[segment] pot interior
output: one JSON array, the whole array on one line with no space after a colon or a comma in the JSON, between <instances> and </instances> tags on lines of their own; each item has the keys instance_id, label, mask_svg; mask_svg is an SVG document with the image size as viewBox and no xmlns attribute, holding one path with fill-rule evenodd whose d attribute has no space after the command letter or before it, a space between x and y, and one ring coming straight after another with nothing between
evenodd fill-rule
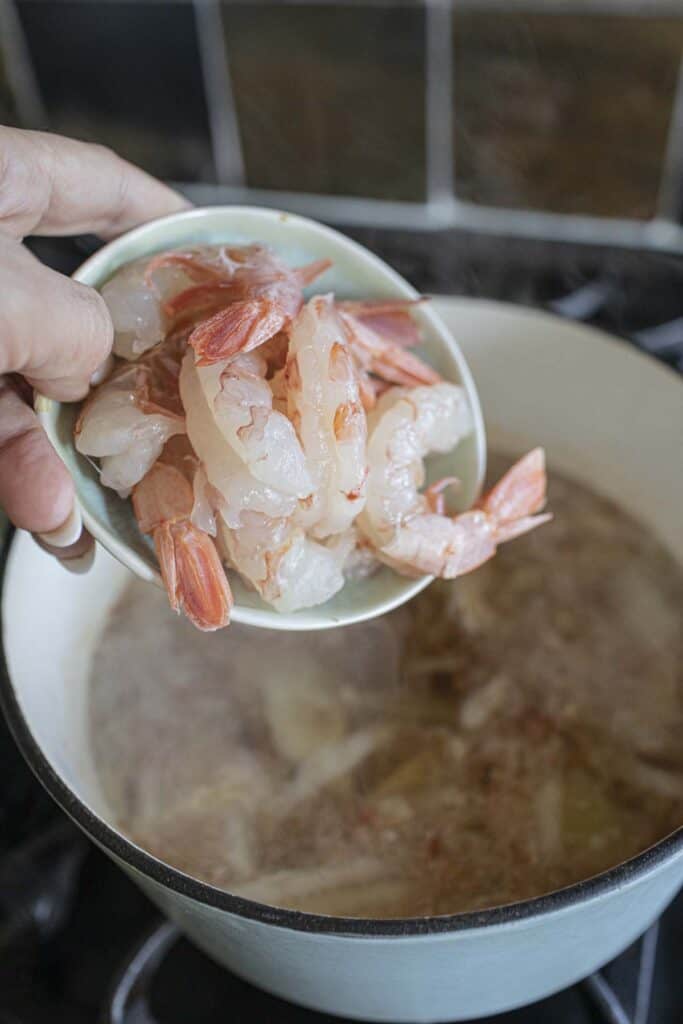
<instances>
[{"instance_id":1,"label":"pot interior","mask_svg":"<svg viewBox=\"0 0 683 1024\"><path fill-rule=\"evenodd\" d=\"M681 470L680 438L683 434L683 390L676 376L601 334L547 317L491 304L444 300L434 305L451 326L475 374L493 448L519 450L541 444L546 448L550 465L614 500L651 529L682 563L683 559L683 474ZM107 618L130 578L129 572L99 547L93 570L82 576L67 573L26 535L18 534L10 554L4 586L4 641L11 683L21 713L32 736L55 773L94 814L111 824L111 813L98 782L89 740L88 677L92 655Z\"/></svg>"}]
</instances>

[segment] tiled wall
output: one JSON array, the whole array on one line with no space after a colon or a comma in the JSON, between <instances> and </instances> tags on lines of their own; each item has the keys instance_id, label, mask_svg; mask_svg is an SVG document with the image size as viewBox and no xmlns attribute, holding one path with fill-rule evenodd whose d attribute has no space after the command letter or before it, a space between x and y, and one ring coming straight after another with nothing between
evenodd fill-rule
<instances>
[{"instance_id":1,"label":"tiled wall","mask_svg":"<svg viewBox=\"0 0 683 1024\"><path fill-rule=\"evenodd\" d=\"M16 12L44 108L43 123L55 130L108 143L157 174L180 182L220 183L258 189L420 203L429 198L434 166L439 165L440 186L473 207L588 215L643 221L658 215L675 220L681 212L679 178L683 162L683 96L674 115L683 45L683 3L549 0L542 2L431 2L270 2L106 0L0 0ZM235 114L242 159L225 159L226 137L220 121ZM18 117L0 62L0 117L12 123ZM5 59L12 59L11 40L5 38Z\"/></svg>"},{"instance_id":2,"label":"tiled wall","mask_svg":"<svg viewBox=\"0 0 683 1024\"><path fill-rule=\"evenodd\" d=\"M465 11L454 18L454 36L456 189L460 195L478 202L517 207L531 207L561 212L642 218L654 216L683 47L683 19L608 15L537 14L500 12L495 15Z\"/></svg>"},{"instance_id":3,"label":"tiled wall","mask_svg":"<svg viewBox=\"0 0 683 1024\"><path fill-rule=\"evenodd\" d=\"M279 3L253 5L225 3L222 7L226 41L249 184L257 187L405 200L423 200L425 192L425 44L424 13L418 6L337 5L295 6Z\"/></svg>"},{"instance_id":4,"label":"tiled wall","mask_svg":"<svg viewBox=\"0 0 683 1024\"><path fill-rule=\"evenodd\" d=\"M16 5L50 128L62 133L103 142L163 177L184 180L212 181L214 174L201 64L197 44L194 11L191 4L131 2L89 2L85 0L37 0Z\"/></svg>"}]
</instances>

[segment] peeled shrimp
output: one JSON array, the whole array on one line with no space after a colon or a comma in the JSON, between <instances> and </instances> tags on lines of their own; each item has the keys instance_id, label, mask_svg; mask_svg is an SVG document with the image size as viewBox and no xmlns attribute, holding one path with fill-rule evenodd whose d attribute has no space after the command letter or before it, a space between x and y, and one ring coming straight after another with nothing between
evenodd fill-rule
<instances>
[{"instance_id":1,"label":"peeled shrimp","mask_svg":"<svg viewBox=\"0 0 683 1024\"><path fill-rule=\"evenodd\" d=\"M132 497L140 529L152 535L170 601L202 629L216 629L228 622L232 599L221 559L274 608L287 613L326 602L343 587L345 579L365 577L383 562L406 574L460 575L491 557L498 544L544 521L545 479L542 451L527 455L474 509L452 519L445 515L444 490L457 481L447 477L422 490L426 454L451 451L472 428L465 395L410 351L421 338L410 307L421 300L335 301L332 295L315 296L304 306L303 289L329 266L326 259L292 270L264 245L217 245L164 253L123 267L102 290L116 327L115 353L126 360L87 398L75 428L77 450L100 460L102 483Z\"/></svg>"},{"instance_id":2,"label":"peeled shrimp","mask_svg":"<svg viewBox=\"0 0 683 1024\"><path fill-rule=\"evenodd\" d=\"M289 326L303 304L302 289L331 265L328 260L320 260L299 269L291 269L263 245L252 245L239 248L224 248L223 270L222 277L192 287L176 297L168 311L176 315L187 309L205 308L213 302L219 309L196 326L190 335L189 342L197 354L198 365L207 365L253 349L274 337Z\"/></svg>"},{"instance_id":3,"label":"peeled shrimp","mask_svg":"<svg viewBox=\"0 0 683 1024\"><path fill-rule=\"evenodd\" d=\"M149 471L170 438L185 431L185 421L178 393L177 380L162 356L147 362L123 366L93 392L84 405L75 427L75 446L80 453L100 459L101 483L126 497L134 485ZM167 362L172 365L172 357Z\"/></svg>"},{"instance_id":4,"label":"peeled shrimp","mask_svg":"<svg viewBox=\"0 0 683 1024\"><path fill-rule=\"evenodd\" d=\"M418 489L424 481L423 458L431 451L450 451L472 428L463 392L452 384L440 384L428 388L394 389L383 396L372 416L369 455L368 501L358 524L374 545L379 558L402 572L418 574L422 573L452 578L472 570L493 556L498 545L546 521L550 517L537 514L545 505L545 472L543 451L536 449L516 464L474 509L452 518L434 512L437 487L422 495Z\"/></svg>"},{"instance_id":5,"label":"peeled shrimp","mask_svg":"<svg viewBox=\"0 0 683 1024\"><path fill-rule=\"evenodd\" d=\"M201 382L192 352L188 351L183 360L180 376L180 391L186 414L186 422L189 439L212 487L222 518L230 528L241 526L243 514L247 512L260 513L273 520L291 517L298 505L297 497L278 490L257 479L221 433Z\"/></svg>"},{"instance_id":6,"label":"peeled shrimp","mask_svg":"<svg viewBox=\"0 0 683 1024\"><path fill-rule=\"evenodd\" d=\"M262 598L280 611L287 612L322 603L334 595L344 585L343 564L344 558L308 537L303 528L293 520L300 503L296 498L258 480L225 439L212 412L207 395L212 390L203 388L199 375L206 372L195 365L192 353L188 352L183 362L180 381L181 393L186 410L188 435L206 473L206 483L199 477L194 511L211 506L208 522L214 509L219 541L228 562ZM210 490L207 502L204 498L207 483ZM255 353L239 359L252 359Z\"/></svg>"},{"instance_id":7,"label":"peeled shrimp","mask_svg":"<svg viewBox=\"0 0 683 1024\"><path fill-rule=\"evenodd\" d=\"M290 612L324 603L344 586L343 557L307 536L303 528L295 524L291 518L275 520L261 514L244 513L240 529L232 530L221 525L221 535L229 562L254 588L263 599L281 612Z\"/></svg>"},{"instance_id":8,"label":"peeled shrimp","mask_svg":"<svg viewBox=\"0 0 683 1024\"><path fill-rule=\"evenodd\" d=\"M537 514L545 507L546 495L545 459L541 448L532 451L514 465L474 509L452 518L433 514L419 515L407 521L384 548L380 556L395 567L412 572L425 573L450 579L472 571L494 556L499 545L535 528L551 518L550 514Z\"/></svg>"},{"instance_id":9,"label":"peeled shrimp","mask_svg":"<svg viewBox=\"0 0 683 1024\"><path fill-rule=\"evenodd\" d=\"M231 591L213 539L191 522L194 500L193 488L187 474L193 471L192 449L173 446L173 441L133 490L133 508L141 531L152 535L161 572L171 606L176 611L182 610L199 629L207 631L218 629L228 624L232 601Z\"/></svg>"},{"instance_id":10,"label":"peeled shrimp","mask_svg":"<svg viewBox=\"0 0 683 1024\"><path fill-rule=\"evenodd\" d=\"M125 265L103 286L101 293L111 315L115 331L113 350L115 355L132 361L164 339L169 327L169 319L164 310L164 304L175 294L185 289L192 280L181 264L169 264L159 268L151 277L148 273L149 259L144 258Z\"/></svg>"},{"instance_id":11,"label":"peeled shrimp","mask_svg":"<svg viewBox=\"0 0 683 1024\"><path fill-rule=\"evenodd\" d=\"M316 490L310 505L303 514L303 520L315 537L322 538L346 530L365 505L367 466L366 450L367 420L361 400L358 376L331 296L316 296L308 302L292 325L286 371L288 412L300 438Z\"/></svg>"},{"instance_id":12,"label":"peeled shrimp","mask_svg":"<svg viewBox=\"0 0 683 1024\"><path fill-rule=\"evenodd\" d=\"M384 394L369 417L368 463L369 467L367 502L359 522L360 528L380 551L390 542L400 527L411 517L429 511L428 499L418 491L424 481L423 459L430 452L448 453L472 430L472 423L464 390L455 385L443 383L415 388L393 388Z\"/></svg>"},{"instance_id":13,"label":"peeled shrimp","mask_svg":"<svg viewBox=\"0 0 683 1024\"><path fill-rule=\"evenodd\" d=\"M286 494L301 499L309 497L314 489L302 448L291 421L273 406L273 393L266 377L267 364L258 350L206 367L197 367L196 371L208 405L222 435L257 480Z\"/></svg>"}]
</instances>

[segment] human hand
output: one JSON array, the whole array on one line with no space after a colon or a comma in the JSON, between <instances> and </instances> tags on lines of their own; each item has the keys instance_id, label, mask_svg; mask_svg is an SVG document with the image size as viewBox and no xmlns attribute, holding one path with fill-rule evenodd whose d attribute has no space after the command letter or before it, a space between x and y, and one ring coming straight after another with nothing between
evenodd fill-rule
<instances>
[{"instance_id":1,"label":"human hand","mask_svg":"<svg viewBox=\"0 0 683 1024\"><path fill-rule=\"evenodd\" d=\"M45 133L24 131L0 126L0 504L14 525L35 533L44 547L66 560L83 557L93 543L85 532L73 545L62 546L74 517L74 487L67 470L49 442L31 407L32 389L60 401L77 401L87 393L91 377L108 356L113 340L113 326L104 301L96 291L43 266L21 243L26 235L74 235L88 232L109 239L140 223L177 211L189 205L183 197L105 148Z\"/></svg>"}]
</instances>

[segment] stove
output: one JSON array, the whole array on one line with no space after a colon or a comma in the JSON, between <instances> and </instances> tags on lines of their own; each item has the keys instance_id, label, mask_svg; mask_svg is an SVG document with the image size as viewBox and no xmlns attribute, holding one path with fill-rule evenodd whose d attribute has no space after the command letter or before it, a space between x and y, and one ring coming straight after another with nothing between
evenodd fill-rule
<instances>
[{"instance_id":1,"label":"stove","mask_svg":"<svg viewBox=\"0 0 683 1024\"><path fill-rule=\"evenodd\" d=\"M309 1022L335 1020L266 995L216 965L186 942L119 870L81 835L46 795L23 762L4 724L0 719L0 986L0 1024L214 1024L230 1015L242 1021ZM683 259L664 254L477 235L461 231L409 232L365 228L348 231L395 266L422 291L497 299L541 308L600 327L626 340L683 373ZM638 942L599 972L548 1000L487 1020L501 1024L677 1024L683 1020L683 980L679 966L683 944L683 893ZM88 238L69 241L41 240L30 245L41 259L69 273L96 244Z\"/></svg>"}]
</instances>

